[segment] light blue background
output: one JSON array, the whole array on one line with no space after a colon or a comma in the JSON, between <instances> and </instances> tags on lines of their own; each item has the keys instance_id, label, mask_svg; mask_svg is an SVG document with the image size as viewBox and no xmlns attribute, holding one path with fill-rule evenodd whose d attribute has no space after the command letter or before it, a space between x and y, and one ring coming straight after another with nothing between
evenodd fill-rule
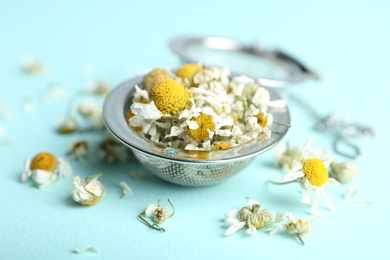
<instances>
[{"instance_id":1,"label":"light blue background","mask_svg":"<svg viewBox=\"0 0 390 260\"><path fill-rule=\"evenodd\" d=\"M12 120L0 122L7 129L0 139L8 138L14 143L14 147L0 147L0 259L173 259L236 258L344 259L384 258L389 246L389 178L388 155L390 142L388 133L389 91L390 2L385 1L282 1L69 1L0 1L0 102L7 101L14 116ZM268 179L279 180L284 174L273 166L272 151L261 155L241 173L217 185L198 188L183 187L167 183L150 174L140 179L131 178L128 172L142 168L138 163L128 162L112 165L102 164L93 152L85 164L71 161L76 175L83 177L100 172L107 194L99 203L91 207L80 207L69 198L71 179L63 179L59 185L39 190L31 182L23 183L19 182L24 159L33 157L38 152L49 151L59 156L66 156L67 147L76 139L87 139L93 148L102 137L98 134L70 135L66 136L58 135L55 130L55 121L63 116L69 95L55 100L50 104L43 104L39 99L51 83L66 84L74 91L84 88L85 82L101 78L115 85L146 69L166 65L178 65L178 59L169 50L168 43L171 37L182 35L220 35L240 39L248 43L260 39L265 46L279 47L297 57L318 71L324 77L320 82L311 81L297 86L293 91L313 104L322 112L341 111L364 123L374 125L378 131L376 137L355 141L362 148L364 159L358 162L359 176L352 183L335 187L326 187L326 191L337 208L335 212L328 211L322 200L319 211L323 219L312 224L312 232L303 237L307 245L302 247L296 238L281 231L270 238L264 231L252 237L242 232L226 237L223 213L246 205L245 196L258 201L271 212L290 211L298 217L312 219L308 206L299 202L301 195L297 184L278 187L267 184ZM310 136L314 135L313 147L332 147L331 139L313 130L313 120L295 104L291 103L292 127L286 138L290 143L303 145ZM164 234L148 228L137 219L137 215L151 204L162 198L164 206L169 197L177 209L176 215L163 225L167 230ZM28 52L50 67L50 73L29 77L20 71L20 59ZM348 203L344 198L344 192L352 186L358 189L357 199L369 200L371 204ZM35 112L30 115L23 114L21 109L25 97L30 97L35 105ZM125 181L132 187L134 194L121 200L120 181ZM93 244L101 253L74 254L74 249ZM86 63L94 65L95 71L92 76L83 76L80 67Z\"/></svg>"}]
</instances>

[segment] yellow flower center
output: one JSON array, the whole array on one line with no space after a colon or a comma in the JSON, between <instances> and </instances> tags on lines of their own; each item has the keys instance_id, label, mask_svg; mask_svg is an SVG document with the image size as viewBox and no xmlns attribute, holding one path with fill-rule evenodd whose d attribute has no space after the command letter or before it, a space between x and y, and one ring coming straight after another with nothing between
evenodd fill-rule
<instances>
[{"instance_id":1,"label":"yellow flower center","mask_svg":"<svg viewBox=\"0 0 390 260\"><path fill-rule=\"evenodd\" d=\"M170 78L170 74L166 71L162 69L158 68L157 68L148 73L144 78L143 83L143 88L149 92L150 92L153 87L159 82L163 80L168 79Z\"/></svg>"},{"instance_id":2,"label":"yellow flower center","mask_svg":"<svg viewBox=\"0 0 390 260\"><path fill-rule=\"evenodd\" d=\"M174 115L185 108L190 96L188 89L178 82L174 80L170 79L166 79L159 82L152 88L152 92L153 100L158 110L165 114L170 114Z\"/></svg>"},{"instance_id":3,"label":"yellow flower center","mask_svg":"<svg viewBox=\"0 0 390 260\"><path fill-rule=\"evenodd\" d=\"M211 150L220 150L229 149L230 147L230 145L228 143L224 142L220 143L218 143L213 145L211 148Z\"/></svg>"},{"instance_id":4,"label":"yellow flower center","mask_svg":"<svg viewBox=\"0 0 390 260\"><path fill-rule=\"evenodd\" d=\"M262 128L266 126L267 124L267 120L263 114L260 113L254 116L257 118L257 122Z\"/></svg>"},{"instance_id":5,"label":"yellow flower center","mask_svg":"<svg viewBox=\"0 0 390 260\"><path fill-rule=\"evenodd\" d=\"M176 75L181 78L186 78L190 80L191 83L193 78L197 73L204 71L203 67L198 65L199 64L190 63L192 64L187 64L182 66L177 70Z\"/></svg>"},{"instance_id":6,"label":"yellow flower center","mask_svg":"<svg viewBox=\"0 0 390 260\"><path fill-rule=\"evenodd\" d=\"M188 129L187 133L194 138L203 140L209 135L207 130L212 130L214 127L214 125L212 121L212 117L209 115L202 113L196 120L198 127L197 129Z\"/></svg>"},{"instance_id":7,"label":"yellow flower center","mask_svg":"<svg viewBox=\"0 0 390 260\"><path fill-rule=\"evenodd\" d=\"M315 158L310 158L312 159L306 159L302 165L303 167L303 171L305 175L308 179L310 184L319 187L323 186L327 181L328 179L328 171L324 163L320 160Z\"/></svg>"},{"instance_id":8,"label":"yellow flower center","mask_svg":"<svg viewBox=\"0 0 390 260\"><path fill-rule=\"evenodd\" d=\"M57 160L55 156L51 154L46 152L44 152L37 154L32 160L30 166L31 171L32 170L36 170L38 169L50 172L54 172L54 171L57 167Z\"/></svg>"}]
</instances>

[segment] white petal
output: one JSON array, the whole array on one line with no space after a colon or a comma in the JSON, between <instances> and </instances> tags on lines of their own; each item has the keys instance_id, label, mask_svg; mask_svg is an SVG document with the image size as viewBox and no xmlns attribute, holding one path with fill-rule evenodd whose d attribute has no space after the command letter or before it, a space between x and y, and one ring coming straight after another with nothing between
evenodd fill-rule
<instances>
[{"instance_id":1,"label":"white petal","mask_svg":"<svg viewBox=\"0 0 390 260\"><path fill-rule=\"evenodd\" d=\"M257 230L255 226L250 223L248 223L249 229L247 231L248 233L253 235L257 233Z\"/></svg>"},{"instance_id":2,"label":"white petal","mask_svg":"<svg viewBox=\"0 0 390 260\"><path fill-rule=\"evenodd\" d=\"M255 200L248 199L248 205L252 207L254 205L259 205L259 202L257 201L253 201Z\"/></svg>"},{"instance_id":3,"label":"white petal","mask_svg":"<svg viewBox=\"0 0 390 260\"><path fill-rule=\"evenodd\" d=\"M239 223L232 225L226 230L225 235L226 236L230 235L234 233L238 230L244 227L245 226L245 222L239 222Z\"/></svg>"},{"instance_id":4,"label":"white petal","mask_svg":"<svg viewBox=\"0 0 390 260\"><path fill-rule=\"evenodd\" d=\"M24 168L23 173L22 171L21 181L24 182L30 177L32 173L30 169L30 161L29 159L25 159Z\"/></svg>"},{"instance_id":5,"label":"white petal","mask_svg":"<svg viewBox=\"0 0 390 260\"><path fill-rule=\"evenodd\" d=\"M122 181L121 180L120 185L123 189L123 195L130 194L132 194L132 190L131 189L126 182Z\"/></svg>"},{"instance_id":6,"label":"white petal","mask_svg":"<svg viewBox=\"0 0 390 260\"><path fill-rule=\"evenodd\" d=\"M98 182L98 177L95 177L87 183L84 187L85 190L99 197L104 195L105 194L105 190L103 187L103 186L99 180Z\"/></svg>"},{"instance_id":7,"label":"white petal","mask_svg":"<svg viewBox=\"0 0 390 260\"><path fill-rule=\"evenodd\" d=\"M276 109L285 108L287 104L286 100L282 99L278 100L273 100L268 102L267 105L270 108Z\"/></svg>"},{"instance_id":8,"label":"white petal","mask_svg":"<svg viewBox=\"0 0 390 260\"><path fill-rule=\"evenodd\" d=\"M153 101L152 102L148 104L140 103L137 102L132 104L130 110L136 115L141 117L145 119L157 119L161 118L162 113L158 110Z\"/></svg>"},{"instance_id":9,"label":"white petal","mask_svg":"<svg viewBox=\"0 0 390 260\"><path fill-rule=\"evenodd\" d=\"M270 229L271 233L270 231L270 236L271 236L277 232L278 230L277 226L276 225L274 226Z\"/></svg>"},{"instance_id":10,"label":"white petal","mask_svg":"<svg viewBox=\"0 0 390 260\"><path fill-rule=\"evenodd\" d=\"M228 218L237 218L238 216L238 214L239 210L234 210L224 213L225 217Z\"/></svg>"},{"instance_id":11,"label":"white petal","mask_svg":"<svg viewBox=\"0 0 390 260\"><path fill-rule=\"evenodd\" d=\"M170 134L165 137L177 136L185 131L185 129L180 127L174 126L171 129L171 130Z\"/></svg>"},{"instance_id":12,"label":"white petal","mask_svg":"<svg viewBox=\"0 0 390 260\"><path fill-rule=\"evenodd\" d=\"M86 246L82 248L78 249L76 248L77 253L82 253L86 251L90 250L96 253L98 253L98 249L96 247L89 245L90 246Z\"/></svg>"},{"instance_id":13,"label":"white petal","mask_svg":"<svg viewBox=\"0 0 390 260\"><path fill-rule=\"evenodd\" d=\"M237 224L241 222L241 220L237 218L227 218L225 221L225 223L229 225L233 225Z\"/></svg>"},{"instance_id":14,"label":"white petal","mask_svg":"<svg viewBox=\"0 0 390 260\"><path fill-rule=\"evenodd\" d=\"M189 129L194 130L198 128L199 127L196 121L190 120L189 120L187 124L188 124Z\"/></svg>"},{"instance_id":15,"label":"white petal","mask_svg":"<svg viewBox=\"0 0 390 260\"><path fill-rule=\"evenodd\" d=\"M310 197L312 189L308 188L310 189L306 189L304 194L301 199L301 203L310 204Z\"/></svg>"},{"instance_id":16,"label":"white petal","mask_svg":"<svg viewBox=\"0 0 390 260\"><path fill-rule=\"evenodd\" d=\"M302 153L301 154L304 159L306 159L307 154L311 152L312 148L311 150L311 146L310 144L313 138L313 136L311 136L304 146L302 150Z\"/></svg>"},{"instance_id":17,"label":"white petal","mask_svg":"<svg viewBox=\"0 0 390 260\"><path fill-rule=\"evenodd\" d=\"M295 171L300 171L302 168L303 170L303 168L302 164L294 160L293 160L291 164L292 167L292 171L297 172Z\"/></svg>"},{"instance_id":18,"label":"white petal","mask_svg":"<svg viewBox=\"0 0 390 260\"><path fill-rule=\"evenodd\" d=\"M332 185L339 186L340 184L338 181L333 178L328 178L328 180L326 184L331 184Z\"/></svg>"},{"instance_id":19,"label":"white petal","mask_svg":"<svg viewBox=\"0 0 390 260\"><path fill-rule=\"evenodd\" d=\"M143 90L138 87L138 85L135 85L136 94L143 98L147 101L149 102L149 95L147 90Z\"/></svg>"},{"instance_id":20,"label":"white petal","mask_svg":"<svg viewBox=\"0 0 390 260\"><path fill-rule=\"evenodd\" d=\"M319 190L314 191L316 192L315 198L312 205L311 209L311 213L314 214L316 214L316 208L318 207L321 195L321 191Z\"/></svg>"},{"instance_id":21,"label":"white petal","mask_svg":"<svg viewBox=\"0 0 390 260\"><path fill-rule=\"evenodd\" d=\"M334 159L335 157L335 155L332 156L327 159L323 161L326 167L330 167L329 166Z\"/></svg>"},{"instance_id":22,"label":"white petal","mask_svg":"<svg viewBox=\"0 0 390 260\"><path fill-rule=\"evenodd\" d=\"M296 172L292 172L285 175L280 183L289 182L290 182L297 179L298 178L305 176L306 175L302 172L304 171L300 171Z\"/></svg>"},{"instance_id":23,"label":"white petal","mask_svg":"<svg viewBox=\"0 0 390 260\"><path fill-rule=\"evenodd\" d=\"M66 161L62 158L58 158L59 174L61 176L69 177L72 176L73 172L71 165Z\"/></svg>"},{"instance_id":24,"label":"white petal","mask_svg":"<svg viewBox=\"0 0 390 260\"><path fill-rule=\"evenodd\" d=\"M322 193L325 200L329 208L333 211L337 210L336 209L336 208L331 201L327 196L324 191L325 190L321 189L321 193Z\"/></svg>"},{"instance_id":25,"label":"white petal","mask_svg":"<svg viewBox=\"0 0 390 260\"><path fill-rule=\"evenodd\" d=\"M290 212L286 214L287 218L292 222L295 223L295 220L292 213ZM309 202L310 204L310 200L309 198Z\"/></svg>"},{"instance_id":26,"label":"white petal","mask_svg":"<svg viewBox=\"0 0 390 260\"><path fill-rule=\"evenodd\" d=\"M272 218L271 222L274 223L279 223L285 220L285 213L283 212L278 212L275 214L270 215L272 216Z\"/></svg>"},{"instance_id":27,"label":"white petal","mask_svg":"<svg viewBox=\"0 0 390 260\"><path fill-rule=\"evenodd\" d=\"M145 216L148 217L153 217L154 215L155 210L159 207L158 206L157 204L151 204L153 205L149 205L147 209L145 211Z\"/></svg>"},{"instance_id":28,"label":"white petal","mask_svg":"<svg viewBox=\"0 0 390 260\"><path fill-rule=\"evenodd\" d=\"M55 173L50 172L42 170L35 170L33 171L32 172L32 178L33 180L37 185L39 189L49 186L56 178L57 177Z\"/></svg>"}]
</instances>

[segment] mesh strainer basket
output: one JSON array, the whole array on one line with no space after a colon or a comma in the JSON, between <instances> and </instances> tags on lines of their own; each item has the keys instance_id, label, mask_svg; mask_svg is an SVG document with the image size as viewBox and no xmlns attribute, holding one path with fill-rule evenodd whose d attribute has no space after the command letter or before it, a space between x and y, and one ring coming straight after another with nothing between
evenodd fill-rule
<instances>
[{"instance_id":1,"label":"mesh strainer basket","mask_svg":"<svg viewBox=\"0 0 390 260\"><path fill-rule=\"evenodd\" d=\"M258 155L274 147L284 136L288 130L286 126L272 124L271 130L278 133L273 133L270 139L262 141L254 141L245 145L225 150L213 151L207 154L191 152L180 150L176 150L172 153L167 153L166 147L159 146L152 142L146 140L142 137L129 126L125 118L131 104L131 99L136 85L141 86L145 74L133 78L121 84L111 91L106 98L103 109L103 118L107 128L116 138L131 149L138 160L152 173L165 180L176 184L190 186L201 186L217 183L237 173L247 166ZM274 120L290 125L290 117L288 108L282 111L271 111ZM271 100L280 99L279 95L269 88Z\"/></svg>"}]
</instances>

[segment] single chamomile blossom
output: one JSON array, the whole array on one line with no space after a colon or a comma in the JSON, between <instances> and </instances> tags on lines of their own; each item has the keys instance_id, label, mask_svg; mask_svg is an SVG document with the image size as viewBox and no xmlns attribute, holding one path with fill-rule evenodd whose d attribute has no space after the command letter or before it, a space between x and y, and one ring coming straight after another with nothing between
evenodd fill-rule
<instances>
[{"instance_id":1,"label":"single chamomile blossom","mask_svg":"<svg viewBox=\"0 0 390 260\"><path fill-rule=\"evenodd\" d=\"M57 182L58 183L63 175L68 177L72 175L72 169L69 163L62 158L57 158L53 155L47 152L43 152L38 154L30 161L29 159L25 159L24 171L22 172L21 181L24 182L31 176L32 179L37 185L40 189L48 186L57 179L57 171L59 174L59 178Z\"/></svg>"},{"instance_id":2,"label":"single chamomile blossom","mask_svg":"<svg viewBox=\"0 0 390 260\"><path fill-rule=\"evenodd\" d=\"M158 224L164 223L167 219L172 217L175 213L175 209L173 205L170 200L169 198L168 200L173 210L173 214L169 215L167 210L165 207L161 207L160 204L161 199L156 204L152 204L148 206L146 210L140 214L139 213L139 218L147 225L152 228L165 232L165 229L158 226ZM153 218L154 223L150 224L143 216L144 215L149 218Z\"/></svg>"},{"instance_id":3,"label":"single chamomile blossom","mask_svg":"<svg viewBox=\"0 0 390 260\"><path fill-rule=\"evenodd\" d=\"M357 165L350 161L346 161L339 163L335 161L333 161L330 165L330 166L332 170L332 174L335 178L337 180L340 182L345 183L352 181L358 174L358 170Z\"/></svg>"},{"instance_id":4,"label":"single chamomile blossom","mask_svg":"<svg viewBox=\"0 0 390 260\"><path fill-rule=\"evenodd\" d=\"M270 223L279 223L284 220L284 213L280 212L272 214L267 210L260 207L259 202L248 199L249 206L244 207L240 210L233 210L224 214L227 219L226 219L225 223L231 226L225 231L225 236L230 235L234 233L245 226L248 226L247 232L250 234L256 234L258 229L263 227Z\"/></svg>"},{"instance_id":5,"label":"single chamomile blossom","mask_svg":"<svg viewBox=\"0 0 390 260\"><path fill-rule=\"evenodd\" d=\"M299 146L294 146L292 149L287 141L287 146L278 145L274 150L275 166L281 167L283 171L287 171L285 172L291 171L291 167L292 161L301 161L301 150Z\"/></svg>"},{"instance_id":6,"label":"single chamomile blossom","mask_svg":"<svg viewBox=\"0 0 390 260\"><path fill-rule=\"evenodd\" d=\"M303 245L305 245L304 241L302 240L301 235L309 233L311 230L311 223L318 220L320 218L319 217L314 220L310 221L303 219L294 219L293 214L291 213L287 213L286 215L288 219L289 220L285 223L281 224L281 227L286 230L286 232L293 235L297 235L297 236Z\"/></svg>"},{"instance_id":7,"label":"single chamomile blossom","mask_svg":"<svg viewBox=\"0 0 390 260\"><path fill-rule=\"evenodd\" d=\"M86 117L91 116L94 112L95 108L92 102L90 101L81 101L77 108L78 113L82 116Z\"/></svg>"},{"instance_id":8,"label":"single chamomile blossom","mask_svg":"<svg viewBox=\"0 0 390 260\"><path fill-rule=\"evenodd\" d=\"M101 197L105 195L105 190L102 184L98 179L102 174L100 172L99 174L88 176L85 181L81 179L77 176L73 178L73 183L70 194L74 201L80 204L89 206L94 204L99 201Z\"/></svg>"},{"instance_id":9,"label":"single chamomile blossom","mask_svg":"<svg viewBox=\"0 0 390 260\"><path fill-rule=\"evenodd\" d=\"M99 80L95 82L88 82L86 86L87 90L93 93L101 96L104 97L111 91L111 86L106 82L102 80Z\"/></svg>"},{"instance_id":10,"label":"single chamomile blossom","mask_svg":"<svg viewBox=\"0 0 390 260\"><path fill-rule=\"evenodd\" d=\"M87 141L79 141L75 142L70 146L69 151L70 157L77 160L81 162L84 162L86 157L88 154L88 145Z\"/></svg>"},{"instance_id":11,"label":"single chamomile blossom","mask_svg":"<svg viewBox=\"0 0 390 260\"><path fill-rule=\"evenodd\" d=\"M292 172L286 174L280 183L284 183L294 181L298 181L301 186L305 191L301 201L302 203L311 204L310 197L312 191L316 193L315 198L312 204L311 211L312 214L316 214L316 208L318 207L320 198L322 194L328 206L332 211L336 209L330 200L326 195L322 187L326 184L330 184L338 186L340 184L334 179L329 177L327 168L333 160L335 156L327 156L329 150L312 149L310 144L313 137L311 137L302 149L301 158L302 158L300 162L294 160L292 163Z\"/></svg>"}]
</instances>

